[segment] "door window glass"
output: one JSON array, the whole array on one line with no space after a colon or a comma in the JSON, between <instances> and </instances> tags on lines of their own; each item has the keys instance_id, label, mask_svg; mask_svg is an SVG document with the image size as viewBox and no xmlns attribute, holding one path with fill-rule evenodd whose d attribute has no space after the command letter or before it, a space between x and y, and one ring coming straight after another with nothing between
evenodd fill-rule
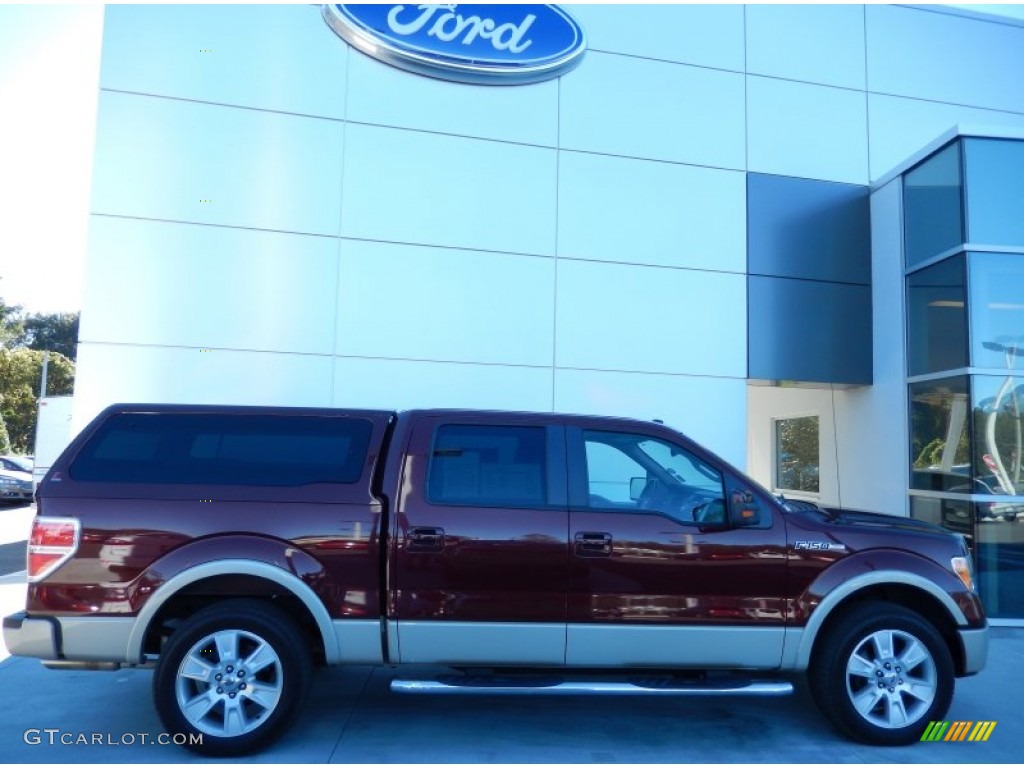
<instances>
[{"instance_id":1,"label":"door window glass","mask_svg":"<svg viewBox=\"0 0 1024 768\"><path fill-rule=\"evenodd\" d=\"M807 416L775 420L776 442L776 489L786 491L811 494L818 494L820 490L819 475L820 462L819 449L819 416Z\"/></svg>"},{"instance_id":2,"label":"door window glass","mask_svg":"<svg viewBox=\"0 0 1024 768\"><path fill-rule=\"evenodd\" d=\"M721 472L679 446L648 436L614 432L584 431L584 442L586 454L589 503L590 508L619 511L658 512L685 523L724 523L726 519Z\"/></svg>"},{"instance_id":3,"label":"door window glass","mask_svg":"<svg viewBox=\"0 0 1024 768\"><path fill-rule=\"evenodd\" d=\"M545 472L546 459L545 432L543 427L472 425L444 425L437 430L428 471L428 500L433 503L477 506L526 507L542 506L547 504Z\"/></svg>"}]
</instances>

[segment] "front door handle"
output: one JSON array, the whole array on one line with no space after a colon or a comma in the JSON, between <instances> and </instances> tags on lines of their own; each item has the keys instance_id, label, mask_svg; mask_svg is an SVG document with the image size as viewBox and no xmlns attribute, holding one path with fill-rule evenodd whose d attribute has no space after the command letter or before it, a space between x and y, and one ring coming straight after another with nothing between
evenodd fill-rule
<instances>
[{"instance_id":1,"label":"front door handle","mask_svg":"<svg viewBox=\"0 0 1024 768\"><path fill-rule=\"evenodd\" d=\"M443 550L445 534L443 528L431 527L414 527L409 530L407 535L409 548L409 551L423 552L432 551L439 551Z\"/></svg>"},{"instance_id":2,"label":"front door handle","mask_svg":"<svg viewBox=\"0 0 1024 768\"><path fill-rule=\"evenodd\" d=\"M582 557L606 557L612 555L612 534L602 532L577 532L574 537L575 555Z\"/></svg>"}]
</instances>

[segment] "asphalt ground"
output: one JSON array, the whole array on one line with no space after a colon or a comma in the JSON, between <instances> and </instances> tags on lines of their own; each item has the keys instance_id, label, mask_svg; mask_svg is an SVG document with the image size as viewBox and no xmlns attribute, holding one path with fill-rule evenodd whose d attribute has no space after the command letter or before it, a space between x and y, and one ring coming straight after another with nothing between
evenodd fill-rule
<instances>
[{"instance_id":1,"label":"asphalt ground","mask_svg":"<svg viewBox=\"0 0 1024 768\"><path fill-rule=\"evenodd\" d=\"M548 763L1020 763L1024 752L1024 629L993 628L989 664L981 674L959 681L948 721L997 722L987 742L925 742L897 748L871 747L851 742L833 731L815 708L801 680L794 695L780 698L547 697L531 696L417 696L392 694L387 687L395 669L365 666L319 670L306 705L285 737L261 753L240 759L204 759L175 745L155 743L163 730L152 704L150 670L95 672L46 670L35 660L9 657L0 662L0 690L6 694L0 721L0 762L28 763ZM25 598L23 571L0 578L0 614L19 611ZM29 525L31 509L0 511L0 534Z\"/></svg>"}]
</instances>

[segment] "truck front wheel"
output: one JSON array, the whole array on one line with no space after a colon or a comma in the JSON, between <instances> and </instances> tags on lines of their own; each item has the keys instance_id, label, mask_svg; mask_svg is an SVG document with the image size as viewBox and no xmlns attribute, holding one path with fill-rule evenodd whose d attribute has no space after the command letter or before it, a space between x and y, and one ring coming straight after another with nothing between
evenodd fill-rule
<instances>
[{"instance_id":1,"label":"truck front wheel","mask_svg":"<svg viewBox=\"0 0 1024 768\"><path fill-rule=\"evenodd\" d=\"M233 600L206 607L184 622L170 638L161 655L154 676L154 702L166 730L177 742L201 754L221 756L248 754L268 744L284 731L299 709L309 684L311 663L301 635L289 616L275 607L255 600Z\"/></svg>"},{"instance_id":2,"label":"truck front wheel","mask_svg":"<svg viewBox=\"0 0 1024 768\"><path fill-rule=\"evenodd\" d=\"M955 671L950 651L938 631L920 615L899 605L886 602L871 602L856 606L825 631L814 650L808 672L810 690L820 710L840 731L862 742L881 745L901 745L918 741L930 721L943 719L950 705L955 682Z\"/></svg>"}]
</instances>

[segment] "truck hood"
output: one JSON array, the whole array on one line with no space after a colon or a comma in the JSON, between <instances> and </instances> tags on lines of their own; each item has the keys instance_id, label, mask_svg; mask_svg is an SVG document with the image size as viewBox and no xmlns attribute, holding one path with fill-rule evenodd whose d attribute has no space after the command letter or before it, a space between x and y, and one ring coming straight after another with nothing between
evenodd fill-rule
<instances>
[{"instance_id":1,"label":"truck hood","mask_svg":"<svg viewBox=\"0 0 1024 768\"><path fill-rule=\"evenodd\" d=\"M951 535L951 532L935 524L906 517L886 514L828 507L821 507L804 501L792 506L785 499L782 504L793 514L809 516L827 526L832 525L849 526L860 529L873 529L900 530L921 533Z\"/></svg>"},{"instance_id":2,"label":"truck hood","mask_svg":"<svg viewBox=\"0 0 1024 768\"><path fill-rule=\"evenodd\" d=\"M828 522L844 525L863 526L949 535L949 531L935 524L906 517L886 514L834 508L827 508L822 511L828 516Z\"/></svg>"}]
</instances>

